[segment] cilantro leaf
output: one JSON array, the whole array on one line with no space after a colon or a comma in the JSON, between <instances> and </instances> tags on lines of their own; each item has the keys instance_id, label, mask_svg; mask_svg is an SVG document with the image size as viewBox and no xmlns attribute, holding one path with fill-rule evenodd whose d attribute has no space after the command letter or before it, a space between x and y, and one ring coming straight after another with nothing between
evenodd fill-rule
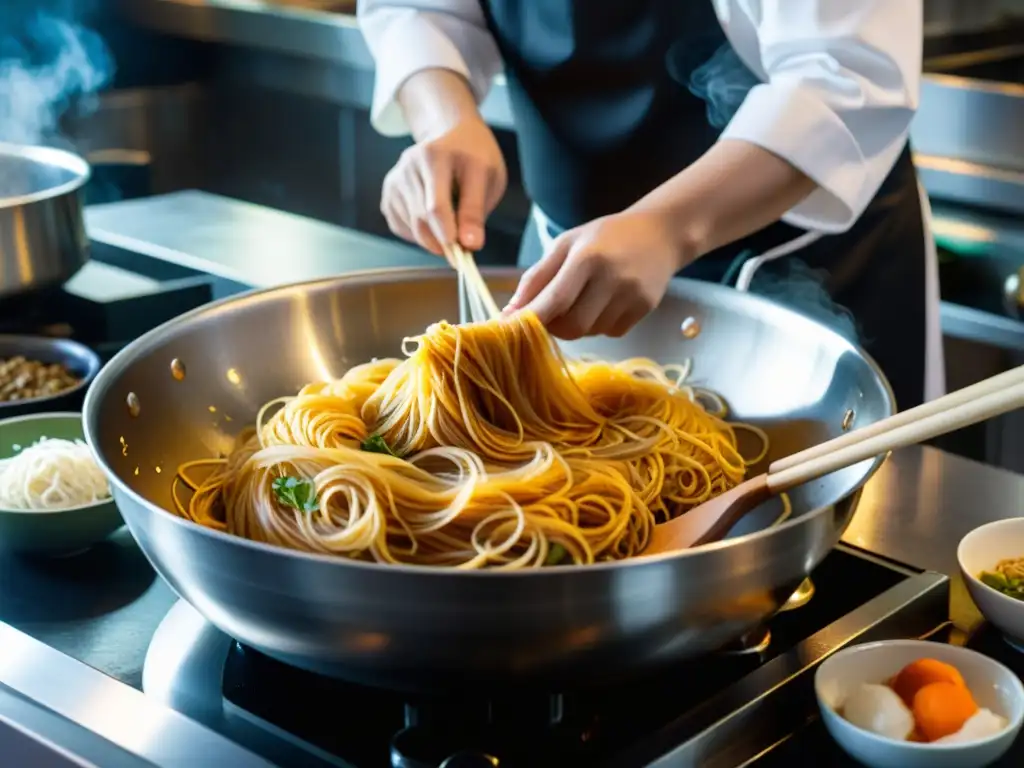
<instances>
[{"instance_id":1,"label":"cilantro leaf","mask_svg":"<svg viewBox=\"0 0 1024 768\"><path fill-rule=\"evenodd\" d=\"M272 488L279 502L305 512L312 512L318 510L318 504L315 487L311 480L288 476L284 476L273 479Z\"/></svg>"},{"instance_id":2,"label":"cilantro leaf","mask_svg":"<svg viewBox=\"0 0 1024 768\"><path fill-rule=\"evenodd\" d=\"M374 434L365 439L361 445L361 450L368 452L384 454L398 458L397 454L390 448L383 437L378 434Z\"/></svg>"}]
</instances>

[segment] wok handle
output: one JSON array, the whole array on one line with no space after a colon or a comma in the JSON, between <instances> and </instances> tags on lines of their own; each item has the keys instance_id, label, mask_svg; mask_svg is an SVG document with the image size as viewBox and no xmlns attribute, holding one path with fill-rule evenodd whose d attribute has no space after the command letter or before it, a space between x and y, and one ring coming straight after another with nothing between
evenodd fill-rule
<instances>
[{"instance_id":1,"label":"wok handle","mask_svg":"<svg viewBox=\"0 0 1024 768\"><path fill-rule=\"evenodd\" d=\"M845 436L827 442L820 446L821 455L779 472L768 471L767 484L772 493L779 493L832 472L902 447L921 442L1019 408L1024 407L1024 380L963 403L960 390L933 402L934 413L908 422L899 415L883 420L876 426L881 428L875 436L836 449L836 445L844 441ZM952 408L944 405L950 400L955 403Z\"/></svg>"},{"instance_id":2,"label":"wok handle","mask_svg":"<svg viewBox=\"0 0 1024 768\"><path fill-rule=\"evenodd\" d=\"M829 441L796 453L773 462L768 469L769 474L778 474L793 467L840 449L859 443L895 428L973 401L981 397L1001 390L1024 381L1024 365L961 389L943 397L848 433Z\"/></svg>"}]
</instances>

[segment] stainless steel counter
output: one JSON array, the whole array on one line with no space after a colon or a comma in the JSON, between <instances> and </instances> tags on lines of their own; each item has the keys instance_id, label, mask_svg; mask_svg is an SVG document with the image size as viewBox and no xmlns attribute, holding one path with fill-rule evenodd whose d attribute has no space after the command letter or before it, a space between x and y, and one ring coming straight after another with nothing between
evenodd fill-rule
<instances>
[{"instance_id":1,"label":"stainless steel counter","mask_svg":"<svg viewBox=\"0 0 1024 768\"><path fill-rule=\"evenodd\" d=\"M272 768L266 760L213 731L76 660L53 649L6 624L0 623L0 745L4 765L43 768L143 768L154 765L163 768L192 768L203 765L248 768Z\"/></svg>"},{"instance_id":2,"label":"stainless steel counter","mask_svg":"<svg viewBox=\"0 0 1024 768\"><path fill-rule=\"evenodd\" d=\"M1024 477L929 448L916 447L897 451L866 488L860 507L843 539L847 543L906 564L951 575L957 572L956 549L962 537L977 526L995 520L1024 515Z\"/></svg>"},{"instance_id":3,"label":"stainless steel counter","mask_svg":"<svg viewBox=\"0 0 1024 768\"><path fill-rule=\"evenodd\" d=\"M392 267L442 267L444 262L421 250L318 221L202 192L192 190L86 208L87 233L93 242L227 280L246 288L261 288L334 276L345 272Z\"/></svg>"}]
</instances>

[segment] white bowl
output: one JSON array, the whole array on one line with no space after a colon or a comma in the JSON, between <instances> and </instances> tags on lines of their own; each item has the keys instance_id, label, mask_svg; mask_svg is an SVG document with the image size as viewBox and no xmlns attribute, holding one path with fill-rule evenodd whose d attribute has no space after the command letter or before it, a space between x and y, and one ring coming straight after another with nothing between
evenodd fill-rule
<instances>
[{"instance_id":1,"label":"white bowl","mask_svg":"<svg viewBox=\"0 0 1024 768\"><path fill-rule=\"evenodd\" d=\"M1009 597L984 584L977 576L983 571L991 571L999 561L1005 558L1024 557L1024 518L1011 518L986 524L973 530L960 541L957 554L960 569L971 598L985 618L1003 633L1005 638L1015 649L1024 651L1024 601Z\"/></svg>"},{"instance_id":2,"label":"white bowl","mask_svg":"<svg viewBox=\"0 0 1024 768\"><path fill-rule=\"evenodd\" d=\"M981 768L997 760L1011 747L1024 722L1024 686L1015 674L1003 665L975 651L942 643L912 640L898 640L861 644L843 649L825 660L815 672L815 690L824 723L830 734L850 756L871 768ZM856 685L867 683L884 683L911 662L922 658L931 658L950 664L958 669L980 707L987 708L1009 721L1007 727L998 734L972 742L953 744L934 744L900 741L880 736L853 725L836 712Z\"/></svg>"}]
</instances>

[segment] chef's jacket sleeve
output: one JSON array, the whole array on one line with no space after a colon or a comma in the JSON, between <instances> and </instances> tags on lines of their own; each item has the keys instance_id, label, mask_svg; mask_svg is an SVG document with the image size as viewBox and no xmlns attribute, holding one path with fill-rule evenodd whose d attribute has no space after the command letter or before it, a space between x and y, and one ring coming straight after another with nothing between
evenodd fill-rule
<instances>
[{"instance_id":1,"label":"chef's jacket sleeve","mask_svg":"<svg viewBox=\"0 0 1024 768\"><path fill-rule=\"evenodd\" d=\"M438 68L450 70L466 78L478 102L483 100L502 65L496 43L487 28L479 0L409 0L405 2L389 2L385 0L357 0L357 15L362 32L376 63L376 76L371 114L372 125L381 133L390 136L406 135L409 129L396 100L397 92L410 76L425 69Z\"/></svg>"},{"instance_id":2,"label":"chef's jacket sleeve","mask_svg":"<svg viewBox=\"0 0 1024 768\"><path fill-rule=\"evenodd\" d=\"M782 218L799 227L828 233L845 231L858 219L893 167L908 138L910 124L918 104L922 53L922 0L734 0L728 4L745 13L748 19L733 19L729 26L751 28L756 39L764 83L754 86L722 134L724 138L745 140L760 146L787 160L817 183L818 189Z\"/></svg>"}]
</instances>

